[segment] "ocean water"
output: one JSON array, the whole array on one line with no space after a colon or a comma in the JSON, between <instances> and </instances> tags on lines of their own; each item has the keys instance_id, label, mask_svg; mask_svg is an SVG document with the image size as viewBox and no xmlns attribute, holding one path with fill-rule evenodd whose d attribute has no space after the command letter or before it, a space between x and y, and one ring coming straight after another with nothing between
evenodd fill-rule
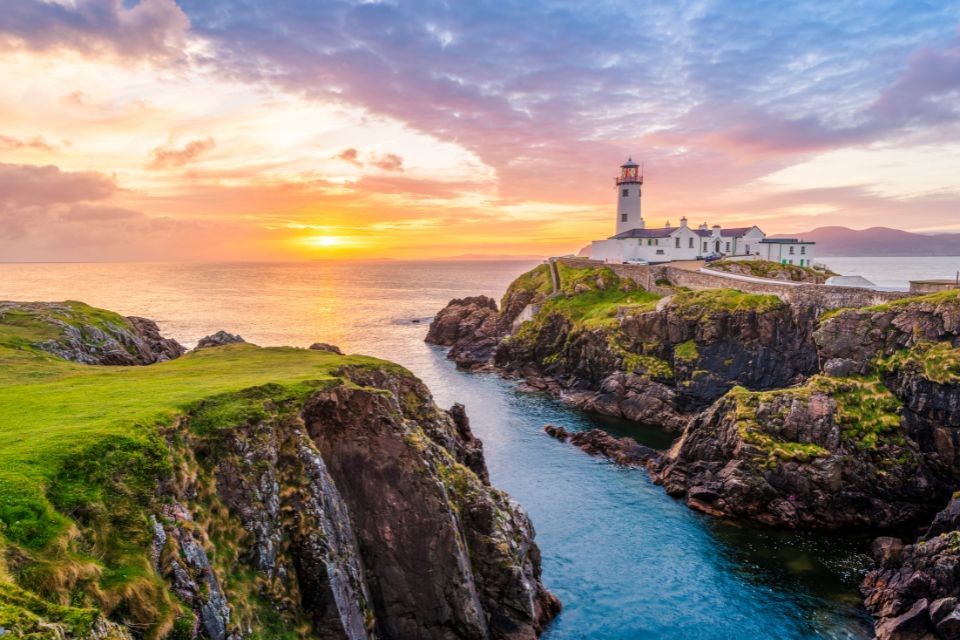
<instances>
[{"instance_id":1,"label":"ocean water","mask_svg":"<svg viewBox=\"0 0 960 640\"><path fill-rule=\"evenodd\" d=\"M896 290L908 290L910 280L936 279L954 279L960 271L960 256L946 257L898 257L894 258L874 257L820 257L817 262L827 265L834 271L843 275L861 275L881 288Z\"/></svg>"},{"instance_id":2,"label":"ocean water","mask_svg":"<svg viewBox=\"0 0 960 640\"><path fill-rule=\"evenodd\" d=\"M543 556L544 581L564 602L564 612L544 636L550 640L733 639L870 638L870 621L861 607L857 586L868 566L868 538L773 531L741 523L721 522L693 512L652 484L642 470L619 468L545 436L541 427L550 422L573 430L600 427L656 447L667 447L671 437L651 428L575 411L548 397L518 392L513 384L494 375L458 372L439 349L422 343L430 317L451 298L484 293L498 298L514 277L534 265L530 262L419 262L341 263L316 262L291 264L0 264L0 300L78 300L128 314L157 319L164 333L189 344L222 328L258 344L306 346L317 340L338 344L346 351L378 356L404 364L427 383L441 406L464 402L476 434L483 439L493 483L510 492L528 510L536 527ZM855 259L824 259L843 272L857 272L880 284L905 287L908 277L948 276L958 259Z\"/></svg>"}]
</instances>

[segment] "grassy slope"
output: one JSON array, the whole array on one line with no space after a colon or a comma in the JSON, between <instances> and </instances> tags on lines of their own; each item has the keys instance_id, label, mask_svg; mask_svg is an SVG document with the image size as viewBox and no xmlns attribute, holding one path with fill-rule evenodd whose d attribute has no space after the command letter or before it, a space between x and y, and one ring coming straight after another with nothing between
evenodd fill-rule
<instances>
[{"instance_id":1,"label":"grassy slope","mask_svg":"<svg viewBox=\"0 0 960 640\"><path fill-rule=\"evenodd\" d=\"M10 505L28 499L33 502L65 462L102 440L118 436L138 438L149 436L160 425L169 424L192 404L208 397L268 383L295 385L310 381L333 380L334 370L345 364L371 364L379 361L361 356L344 357L324 352L290 348L260 348L250 345L234 345L191 353L177 360L144 367L97 367L64 362L53 357L0 347L0 458L0 504ZM16 528L15 515L0 512L8 531Z\"/></svg>"},{"instance_id":2,"label":"grassy slope","mask_svg":"<svg viewBox=\"0 0 960 640\"><path fill-rule=\"evenodd\" d=\"M112 367L82 365L61 360L31 346L37 342L58 338L60 330L34 314L10 313L0 316L0 588L0 625L25 634L37 620L68 620L67 632L81 634L97 613L83 608L98 604L72 588L60 588L62 575L81 572L100 585L87 591L102 594L101 602L126 598L139 589L156 609L143 617L169 617L176 613L160 579L152 573L146 551L149 541L146 516L160 478L170 474L170 454L160 433L190 410L193 431L239 424L276 399L306 397L314 388L338 381L337 371L345 365L400 367L371 358L292 348L262 348L244 344L202 350L173 361L148 366ZM11 580L55 602L81 607L54 611L35 604L36 596L13 585ZM92 315L115 321L111 314L83 306L76 307L87 322ZM77 538L77 527L82 521L85 533L82 541ZM18 558L16 567L5 562L8 557Z\"/></svg>"}]
</instances>

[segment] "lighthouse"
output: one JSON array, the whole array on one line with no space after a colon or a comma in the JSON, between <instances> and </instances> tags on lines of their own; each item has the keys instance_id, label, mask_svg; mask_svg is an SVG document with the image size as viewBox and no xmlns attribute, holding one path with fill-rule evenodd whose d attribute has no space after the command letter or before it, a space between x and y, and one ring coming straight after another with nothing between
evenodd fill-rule
<instances>
[{"instance_id":1,"label":"lighthouse","mask_svg":"<svg viewBox=\"0 0 960 640\"><path fill-rule=\"evenodd\" d=\"M617 194L617 216L616 235L634 229L644 229L644 224L641 211L641 191L643 180L639 165L630 158L620 168L620 175L616 178Z\"/></svg>"}]
</instances>

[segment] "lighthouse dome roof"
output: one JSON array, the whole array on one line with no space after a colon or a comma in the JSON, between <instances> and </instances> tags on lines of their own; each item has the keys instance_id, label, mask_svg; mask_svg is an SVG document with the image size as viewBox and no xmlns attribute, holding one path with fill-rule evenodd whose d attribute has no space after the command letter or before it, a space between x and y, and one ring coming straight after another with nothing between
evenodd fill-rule
<instances>
[{"instance_id":1,"label":"lighthouse dome roof","mask_svg":"<svg viewBox=\"0 0 960 640\"><path fill-rule=\"evenodd\" d=\"M623 168L624 167L635 167L639 166L637 163L632 160L632 157L628 157L628 158L627 162L620 166Z\"/></svg>"}]
</instances>

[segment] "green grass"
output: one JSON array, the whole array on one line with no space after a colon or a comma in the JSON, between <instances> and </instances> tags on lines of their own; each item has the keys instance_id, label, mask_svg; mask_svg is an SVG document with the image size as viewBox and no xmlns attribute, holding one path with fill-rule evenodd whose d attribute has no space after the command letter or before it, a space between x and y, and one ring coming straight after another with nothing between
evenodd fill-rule
<instances>
[{"instance_id":1,"label":"green grass","mask_svg":"<svg viewBox=\"0 0 960 640\"><path fill-rule=\"evenodd\" d=\"M755 277L784 280L796 282L822 283L832 276L839 275L829 270L796 265L784 264L775 261L759 260L722 260L709 265L709 269L733 273L740 273ZM778 277L785 274L786 278Z\"/></svg>"},{"instance_id":2,"label":"green grass","mask_svg":"<svg viewBox=\"0 0 960 640\"><path fill-rule=\"evenodd\" d=\"M818 375L811 378L804 386L760 392L753 392L741 387L736 387L728 393L736 401L736 416L738 430L743 440L757 447L761 452L761 463L770 466L784 460L808 461L814 458L829 456L831 452L819 445L812 443L784 442L772 436L758 420L758 411L761 405L781 400L781 404L797 402L809 403L815 393L822 393L831 397L836 405L834 420L840 428L841 439L862 450L874 450L882 443L904 444L899 432L901 403L882 383L876 376L843 378L832 378ZM913 459L897 460L897 464L911 464Z\"/></svg>"},{"instance_id":3,"label":"green grass","mask_svg":"<svg viewBox=\"0 0 960 640\"><path fill-rule=\"evenodd\" d=\"M676 361L686 363L695 361L699 356L698 346L694 340L689 340L675 345L673 354Z\"/></svg>"},{"instance_id":4,"label":"green grass","mask_svg":"<svg viewBox=\"0 0 960 640\"><path fill-rule=\"evenodd\" d=\"M273 382L290 389L308 391L310 382L334 381L336 369L346 364L373 365L383 362L360 356L340 356L324 352L290 348L261 348L245 344L197 351L172 361L144 367L94 367L66 362L47 356L0 348L0 435L0 521L8 538L35 548L46 543L54 532L42 530L49 527L30 520L43 519L42 494L67 461L80 459L99 446L144 451L153 450L158 426L170 424L192 405L202 400ZM230 412L230 402L222 400L224 415ZM61 519L47 512L46 517L54 521Z\"/></svg>"},{"instance_id":5,"label":"green grass","mask_svg":"<svg viewBox=\"0 0 960 640\"><path fill-rule=\"evenodd\" d=\"M621 278L607 267L596 268L590 267L579 268L571 267L558 263L562 294L548 299L541 308L541 314L560 313L576 324L589 329L616 326L618 316L624 312L640 312L653 310L661 297L638 286L631 279Z\"/></svg>"},{"instance_id":6,"label":"green grass","mask_svg":"<svg viewBox=\"0 0 960 640\"><path fill-rule=\"evenodd\" d=\"M552 294L552 283L548 264L542 264L516 278L510 285L504 295L501 301L501 309L506 308L508 301L516 295L522 292L527 292L546 296Z\"/></svg>"},{"instance_id":7,"label":"green grass","mask_svg":"<svg viewBox=\"0 0 960 640\"><path fill-rule=\"evenodd\" d=\"M960 384L960 348L955 348L948 342L938 342L922 341L908 349L903 349L886 358L879 359L876 364L877 369L884 373L894 373L899 370L908 369L919 372L925 379L938 384Z\"/></svg>"},{"instance_id":8,"label":"green grass","mask_svg":"<svg viewBox=\"0 0 960 640\"><path fill-rule=\"evenodd\" d=\"M121 607L120 615L150 626L143 636L150 639L172 627L180 608L151 566L147 552L151 537L147 516L156 511L159 481L172 477L178 453L167 441L179 419L189 414L192 433L202 438L218 430L254 422L306 398L316 389L344 382L339 373L343 366L388 368L409 376L402 367L364 356L342 356L327 352L290 348L261 348L245 343L201 350L172 361L146 366L114 367L84 365L61 360L37 348L36 343L59 338L63 329L50 321L62 320L84 331L127 323L122 316L69 301L51 310L27 305L0 307L0 479L0 625L30 633L47 622L71 625L84 623L97 613L89 608L106 603ZM61 601L78 606L58 610L50 602ZM8 568L4 557L18 558Z\"/></svg>"},{"instance_id":9,"label":"green grass","mask_svg":"<svg viewBox=\"0 0 960 640\"><path fill-rule=\"evenodd\" d=\"M960 288L943 291L914 297L904 298L881 304L864 307L850 308L841 308L825 311L820 318L820 323L824 322L844 312L857 312L876 313L897 310L910 305L928 304L937 307L944 305L957 306L960 302Z\"/></svg>"},{"instance_id":10,"label":"green grass","mask_svg":"<svg viewBox=\"0 0 960 640\"><path fill-rule=\"evenodd\" d=\"M623 354L623 366L624 370L640 375L646 376L652 379L665 380L669 380L673 378L674 373L673 369L669 363L659 358L648 355L629 353Z\"/></svg>"},{"instance_id":11,"label":"green grass","mask_svg":"<svg viewBox=\"0 0 960 640\"><path fill-rule=\"evenodd\" d=\"M733 313L740 312L751 312L762 313L783 308L786 304L775 295L754 294L742 292L734 289L711 289L699 291L680 292L673 296L670 305L679 315L690 318L698 318L705 314L721 312Z\"/></svg>"}]
</instances>

